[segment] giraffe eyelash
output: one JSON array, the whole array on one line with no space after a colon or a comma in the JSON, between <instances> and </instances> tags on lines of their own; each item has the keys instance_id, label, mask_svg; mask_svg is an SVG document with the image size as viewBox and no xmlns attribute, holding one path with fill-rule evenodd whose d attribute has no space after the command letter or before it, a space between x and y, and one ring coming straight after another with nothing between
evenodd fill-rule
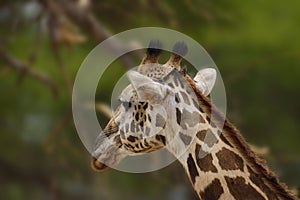
<instances>
[{"instance_id":1,"label":"giraffe eyelash","mask_svg":"<svg viewBox=\"0 0 300 200\"><path fill-rule=\"evenodd\" d=\"M127 108L131 108L132 104L131 102L125 101L123 102L121 102L124 107Z\"/></svg>"},{"instance_id":2,"label":"giraffe eyelash","mask_svg":"<svg viewBox=\"0 0 300 200\"><path fill-rule=\"evenodd\" d=\"M132 104L130 101L123 100L121 97L119 100L118 98L118 103L124 107L127 108L131 108Z\"/></svg>"}]
</instances>

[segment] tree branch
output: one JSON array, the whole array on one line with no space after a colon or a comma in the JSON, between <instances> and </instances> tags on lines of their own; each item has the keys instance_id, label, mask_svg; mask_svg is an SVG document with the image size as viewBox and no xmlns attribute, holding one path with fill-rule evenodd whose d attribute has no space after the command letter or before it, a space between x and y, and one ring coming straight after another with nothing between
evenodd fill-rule
<instances>
[{"instance_id":1,"label":"tree branch","mask_svg":"<svg viewBox=\"0 0 300 200\"><path fill-rule=\"evenodd\" d=\"M103 24L98 20L96 18L91 12L87 12L85 9L81 9L78 5L68 0L60 0L55 2L60 5L60 7L65 15L76 24L84 30L92 34L97 41L100 42L112 36L112 35L108 30L104 28ZM115 54L117 54L125 50L130 49L129 46L124 44L119 41L115 40L112 40L108 50ZM135 66L135 63L127 56L123 56L119 58L123 64L127 70ZM45 1L49 1L47 0L42 0Z\"/></svg>"},{"instance_id":2,"label":"tree branch","mask_svg":"<svg viewBox=\"0 0 300 200\"><path fill-rule=\"evenodd\" d=\"M55 97L58 93L58 89L56 84L55 83L47 74L34 70L31 68L26 64L15 58L7 52L5 48L4 47L2 42L0 42L0 58L2 58L7 65L9 67L32 78L43 84L49 88Z\"/></svg>"}]
</instances>

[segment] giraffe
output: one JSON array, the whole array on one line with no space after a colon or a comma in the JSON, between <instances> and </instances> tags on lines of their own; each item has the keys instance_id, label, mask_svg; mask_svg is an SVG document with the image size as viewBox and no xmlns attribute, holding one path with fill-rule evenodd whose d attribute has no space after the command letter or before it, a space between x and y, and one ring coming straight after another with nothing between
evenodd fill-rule
<instances>
[{"instance_id":1,"label":"giraffe","mask_svg":"<svg viewBox=\"0 0 300 200\"><path fill-rule=\"evenodd\" d=\"M277 177L256 154L252 151L240 133L215 107L207 96L211 92L216 76L214 69L205 69L198 72L193 80L180 65L182 58L187 52L187 46L182 42L178 42L174 45L172 54L166 64L162 65L158 64L161 46L160 41L151 41L146 54L137 71L127 72L131 84L124 89L120 96L120 105L102 133L97 138L92 156L92 168L100 172L110 166L114 166L127 156L150 152L166 147L179 161L183 166L200 200L240 200L244 199L255 200L278 200L297 199L287 188L284 184L280 183Z\"/></svg>"}]
</instances>

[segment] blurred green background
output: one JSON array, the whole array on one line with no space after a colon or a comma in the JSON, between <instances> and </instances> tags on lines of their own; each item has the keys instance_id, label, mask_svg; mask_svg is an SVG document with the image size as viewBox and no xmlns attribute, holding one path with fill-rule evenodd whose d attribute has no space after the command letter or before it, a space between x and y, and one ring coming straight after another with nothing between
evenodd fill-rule
<instances>
[{"instance_id":1,"label":"blurred green background","mask_svg":"<svg viewBox=\"0 0 300 200\"><path fill-rule=\"evenodd\" d=\"M156 172L141 174L128 174L110 169L102 173L96 173L91 170L89 162L90 156L79 139L73 123L71 109L71 99L72 85L77 71L82 61L95 46L109 36L133 28L151 26L170 28L188 35L204 46L216 63L222 75L226 89L228 103L227 116L241 131L247 140L262 151L270 167L292 188L300 188L300 102L300 38L300 1L288 0L284 1L264 0L240 1L236 0L226 1L187 0L177 1L140 0L124 1L118 0L114 1L64 0L17 1L1 0L0 5L0 82L0 199L70 199L133 200L144 199L171 200L197 199L182 167L177 163ZM97 95L97 102L109 103L111 91L115 83L125 70L122 62L115 62L106 72L106 76L100 82L106 86ZM103 113L99 112L99 119L102 125L108 120Z\"/></svg>"}]
</instances>

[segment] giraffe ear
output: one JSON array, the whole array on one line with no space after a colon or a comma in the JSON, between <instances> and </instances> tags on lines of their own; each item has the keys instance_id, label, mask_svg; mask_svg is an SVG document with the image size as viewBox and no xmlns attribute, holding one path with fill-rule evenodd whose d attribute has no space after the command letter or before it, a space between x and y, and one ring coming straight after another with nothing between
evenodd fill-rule
<instances>
[{"instance_id":1,"label":"giraffe ear","mask_svg":"<svg viewBox=\"0 0 300 200\"><path fill-rule=\"evenodd\" d=\"M212 68L206 68L199 71L194 78L194 80L199 89L200 89L205 96L209 95L210 93L211 92L216 80L216 70Z\"/></svg>"},{"instance_id":2,"label":"giraffe ear","mask_svg":"<svg viewBox=\"0 0 300 200\"><path fill-rule=\"evenodd\" d=\"M153 103L158 104L164 99L167 93L167 87L162 84L159 83L154 81L150 78L139 73L139 72L134 71L130 71L128 72L127 73L128 77L134 89L137 93L138 98L142 101L147 101L147 100Z\"/></svg>"}]
</instances>

